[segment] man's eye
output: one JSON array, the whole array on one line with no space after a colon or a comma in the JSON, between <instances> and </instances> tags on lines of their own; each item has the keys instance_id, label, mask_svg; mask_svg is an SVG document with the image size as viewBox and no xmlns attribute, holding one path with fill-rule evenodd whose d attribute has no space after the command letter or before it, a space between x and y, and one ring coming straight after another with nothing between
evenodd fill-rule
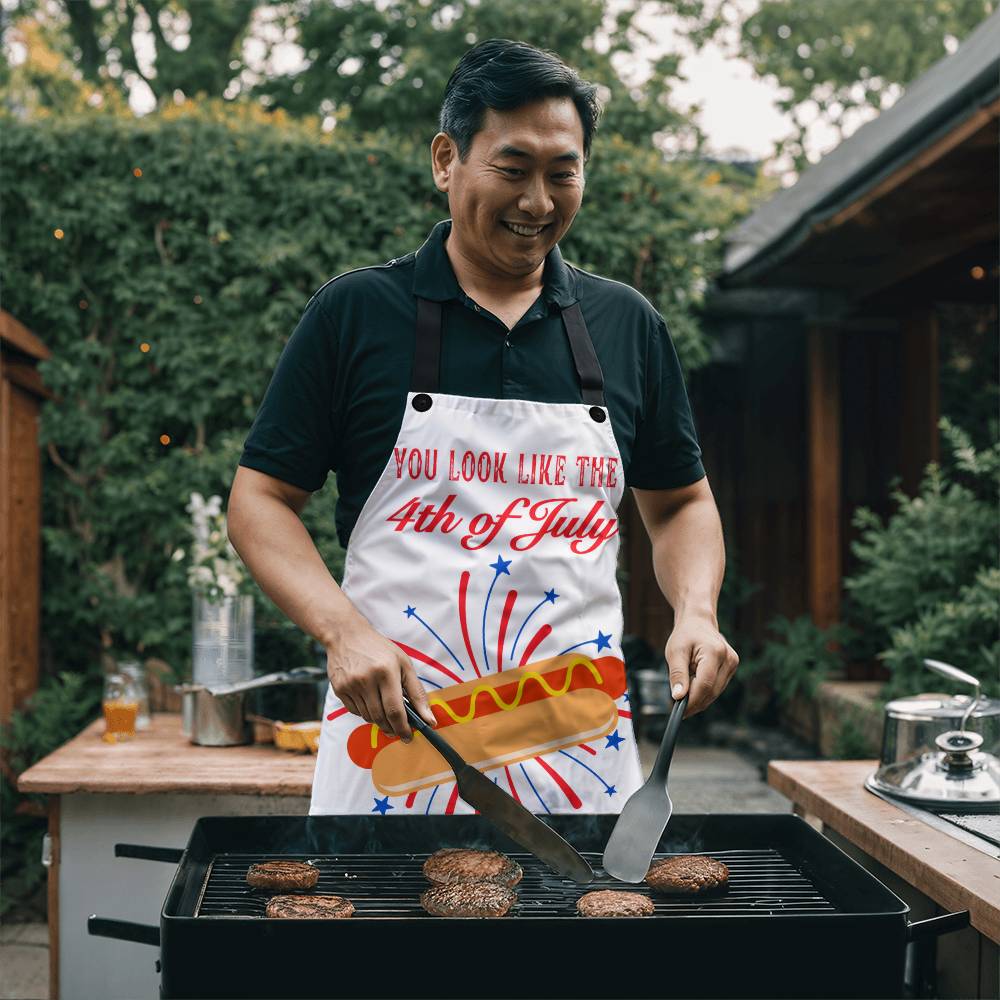
<instances>
[{"instance_id":1,"label":"man's eye","mask_svg":"<svg viewBox=\"0 0 1000 1000\"><path fill-rule=\"evenodd\" d=\"M520 174L524 172L518 168L500 167L499 169L504 172L510 174Z\"/></svg>"}]
</instances>

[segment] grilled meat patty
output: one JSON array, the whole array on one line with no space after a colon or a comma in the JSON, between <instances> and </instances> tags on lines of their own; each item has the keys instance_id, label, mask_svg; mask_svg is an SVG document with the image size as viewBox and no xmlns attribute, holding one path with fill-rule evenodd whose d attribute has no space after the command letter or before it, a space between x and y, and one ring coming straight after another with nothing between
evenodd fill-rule
<instances>
[{"instance_id":1,"label":"grilled meat patty","mask_svg":"<svg viewBox=\"0 0 1000 1000\"><path fill-rule=\"evenodd\" d=\"M251 865L246 876L247 883L254 888L279 891L305 890L314 888L318 882L319 872L318 868L302 862L279 860L273 860Z\"/></svg>"},{"instance_id":2,"label":"grilled meat patty","mask_svg":"<svg viewBox=\"0 0 1000 1000\"><path fill-rule=\"evenodd\" d=\"M338 896L290 895L279 895L271 898L266 905L265 913L268 918L329 919L343 919L352 916L355 909L351 901Z\"/></svg>"},{"instance_id":3,"label":"grilled meat patty","mask_svg":"<svg viewBox=\"0 0 1000 1000\"><path fill-rule=\"evenodd\" d=\"M652 915L654 911L653 901L637 892L613 890L598 890L585 893L577 902L577 910L583 917L635 917Z\"/></svg>"},{"instance_id":4,"label":"grilled meat patty","mask_svg":"<svg viewBox=\"0 0 1000 1000\"><path fill-rule=\"evenodd\" d=\"M435 916L452 917L500 917L505 915L517 900L517 894L509 888L494 881L466 882L443 885L436 885L424 892L421 897L421 904L427 912Z\"/></svg>"},{"instance_id":5,"label":"grilled meat patty","mask_svg":"<svg viewBox=\"0 0 1000 1000\"><path fill-rule=\"evenodd\" d=\"M682 855L654 861L647 873L645 881L655 892L677 894L699 894L727 887L729 871L726 865L711 857L700 855Z\"/></svg>"},{"instance_id":6,"label":"grilled meat patty","mask_svg":"<svg viewBox=\"0 0 1000 1000\"><path fill-rule=\"evenodd\" d=\"M424 876L435 885L449 885L465 882L490 881L511 888L519 883L523 875L521 866L500 852L488 850L446 848L433 853L423 864Z\"/></svg>"}]
</instances>

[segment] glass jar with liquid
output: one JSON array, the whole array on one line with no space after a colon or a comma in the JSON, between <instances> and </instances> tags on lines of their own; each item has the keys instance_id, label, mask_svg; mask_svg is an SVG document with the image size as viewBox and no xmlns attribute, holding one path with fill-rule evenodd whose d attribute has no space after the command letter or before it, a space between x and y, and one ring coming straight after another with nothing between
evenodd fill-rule
<instances>
[{"instance_id":1,"label":"glass jar with liquid","mask_svg":"<svg viewBox=\"0 0 1000 1000\"><path fill-rule=\"evenodd\" d=\"M125 674L115 672L105 675L102 705L105 722L105 730L102 738L105 742L114 743L133 738L135 734L139 703L133 684Z\"/></svg>"}]
</instances>

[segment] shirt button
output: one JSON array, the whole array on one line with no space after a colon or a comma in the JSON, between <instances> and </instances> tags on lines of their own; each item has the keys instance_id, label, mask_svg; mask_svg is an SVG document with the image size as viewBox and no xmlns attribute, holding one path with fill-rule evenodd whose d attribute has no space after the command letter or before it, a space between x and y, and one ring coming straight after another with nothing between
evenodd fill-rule
<instances>
[{"instance_id":1,"label":"shirt button","mask_svg":"<svg viewBox=\"0 0 1000 1000\"><path fill-rule=\"evenodd\" d=\"M512 346L511 342L509 338L508 338L504 341L505 347L509 348Z\"/></svg>"},{"instance_id":2,"label":"shirt button","mask_svg":"<svg viewBox=\"0 0 1000 1000\"><path fill-rule=\"evenodd\" d=\"M480 312L480 308L477 304L473 303L473 307L476 312Z\"/></svg>"}]
</instances>

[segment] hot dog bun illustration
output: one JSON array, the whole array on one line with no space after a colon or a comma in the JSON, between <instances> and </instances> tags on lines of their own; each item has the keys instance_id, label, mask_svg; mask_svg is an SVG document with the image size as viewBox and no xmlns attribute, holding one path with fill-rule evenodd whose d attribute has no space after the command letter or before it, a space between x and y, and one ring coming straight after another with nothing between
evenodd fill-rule
<instances>
[{"instance_id":1,"label":"hot dog bun illustration","mask_svg":"<svg viewBox=\"0 0 1000 1000\"><path fill-rule=\"evenodd\" d=\"M577 653L566 653L541 661L454 685L431 694L428 700L437 721L437 729L470 764L484 771L599 738L613 731L618 722L618 709L614 701L627 690L623 660L613 657L590 658ZM448 764L418 732L410 745L386 736L378 727L367 723L354 730L347 739L348 755L356 765L371 769L374 786L384 795L402 795L454 779Z\"/></svg>"}]
</instances>

